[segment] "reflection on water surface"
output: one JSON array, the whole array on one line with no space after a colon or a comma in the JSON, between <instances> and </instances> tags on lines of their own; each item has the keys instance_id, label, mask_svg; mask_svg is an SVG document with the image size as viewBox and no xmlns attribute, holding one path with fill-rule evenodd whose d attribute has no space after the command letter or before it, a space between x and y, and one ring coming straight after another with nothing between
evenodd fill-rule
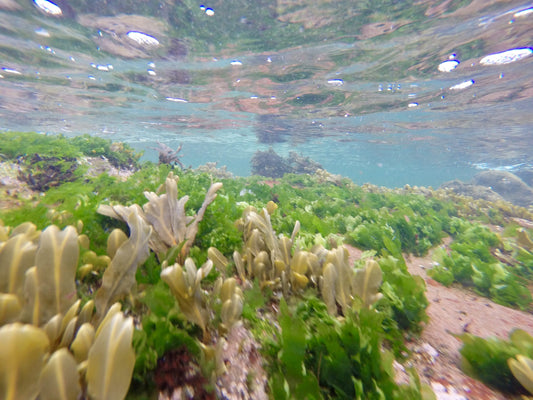
<instances>
[{"instance_id":1,"label":"reflection on water surface","mask_svg":"<svg viewBox=\"0 0 533 400\"><path fill-rule=\"evenodd\" d=\"M20 2L0 0L0 129L70 134L88 133L126 142L145 153L145 157L156 161L155 148L158 141L176 149L182 142L185 164L195 166L214 160L239 175L250 174L250 160L256 151L271 148L285 157L292 151L312 158L332 172L346 175L359 183L368 182L390 186L417 184L436 186L449 179L468 179L480 168L526 169L531 167L533 114L532 4L521 1L323 1L262 0L253 2L238 0L203 3L185 0L152 2L130 1L40 0Z\"/></svg>"}]
</instances>

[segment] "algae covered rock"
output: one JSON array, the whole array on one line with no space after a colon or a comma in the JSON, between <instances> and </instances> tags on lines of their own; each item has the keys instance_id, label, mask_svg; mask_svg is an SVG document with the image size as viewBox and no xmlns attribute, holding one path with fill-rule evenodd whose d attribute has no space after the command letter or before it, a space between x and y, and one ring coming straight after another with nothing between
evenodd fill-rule
<instances>
[{"instance_id":1,"label":"algae covered rock","mask_svg":"<svg viewBox=\"0 0 533 400\"><path fill-rule=\"evenodd\" d=\"M474 176L471 182L463 182L456 180L444 183L439 187L445 189L450 189L461 195L469 196L475 199L481 199L493 202L504 200L519 206L526 207L533 205L533 188L529 186L521 179L516 175L507 171L487 170L479 173Z\"/></svg>"},{"instance_id":2,"label":"algae covered rock","mask_svg":"<svg viewBox=\"0 0 533 400\"><path fill-rule=\"evenodd\" d=\"M271 148L267 151L256 151L251 161L252 171L252 175L259 175L274 178L279 178L288 173L301 174L312 174L324 168L319 163L309 158L294 152L289 152L288 157L283 157L279 155Z\"/></svg>"},{"instance_id":3,"label":"algae covered rock","mask_svg":"<svg viewBox=\"0 0 533 400\"><path fill-rule=\"evenodd\" d=\"M460 195L467 196L471 197L475 199L481 199L486 200L492 202L501 201L505 199L493 190L485 186L475 185L471 183L467 183L457 180L447 182L443 183L440 187L442 189L448 189Z\"/></svg>"},{"instance_id":4,"label":"algae covered rock","mask_svg":"<svg viewBox=\"0 0 533 400\"><path fill-rule=\"evenodd\" d=\"M473 181L474 184L488 187L500 195L506 200L514 204L525 207L533 204L533 189L517 176L507 171L502 171L490 170L488 171L484 171L474 176Z\"/></svg>"}]
</instances>

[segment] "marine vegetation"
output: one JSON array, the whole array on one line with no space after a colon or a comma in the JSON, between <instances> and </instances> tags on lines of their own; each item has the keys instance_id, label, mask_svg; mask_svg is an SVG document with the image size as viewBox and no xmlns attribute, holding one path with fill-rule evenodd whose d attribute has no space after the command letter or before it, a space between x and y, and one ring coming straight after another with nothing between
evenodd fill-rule
<instances>
[{"instance_id":1,"label":"marine vegetation","mask_svg":"<svg viewBox=\"0 0 533 400\"><path fill-rule=\"evenodd\" d=\"M75 158L42 157L38 154L33 154L29 160L21 156L18 160L25 167L19 171L19 178L28 184L31 189L43 192L54 186L58 186L64 183L76 180L75 172L78 167Z\"/></svg>"},{"instance_id":2,"label":"marine vegetation","mask_svg":"<svg viewBox=\"0 0 533 400\"><path fill-rule=\"evenodd\" d=\"M493 337L485 339L466 333L458 336L463 342L463 346L460 351L462 356L463 369L471 375L480 379L488 384L506 392L515 393L523 393L528 392L533 396L533 337L523 330L515 329L509 336L509 342Z\"/></svg>"},{"instance_id":3,"label":"marine vegetation","mask_svg":"<svg viewBox=\"0 0 533 400\"><path fill-rule=\"evenodd\" d=\"M404 362L409 357L405 339L419 335L427 318L424 280L409 273L404 257L434 252L436 264L431 273L445 284L461 284L506 305L531 311L531 296L527 289L532 279L533 241L524 219L533 219L530 211L506 204L477 203L449 192L407 187L395 190L359 185L321 170L314 174L286 174L271 182L260 176L214 180L211 174L173 169L171 165L131 162L132 175L123 179L105 174L89 175L78 169L69 180L13 202L12 192L0 190L1 213L0 238L0 359L12 361L0 364L0 398L100 399L151 398L159 392L189 398L225 397L229 369L234 361L226 352L237 331L249 335L247 347L265 371L249 370L243 390L252 394L259 384L270 398L433 399L435 394L421 382L416 372L408 369L410 383L397 384L392 361ZM503 383L499 389L509 393L531 388L531 340L517 330L508 344L496 346L467 334L460 336L465 344L462 353L477 378ZM72 139L20 133L27 143L26 153L50 157L49 143L63 143L53 157L73 157L77 161L99 147L112 149L110 143L86 137ZM0 144L6 164L21 156L20 138L12 132ZM115 145L118 160L135 160L127 148ZM349 258L349 245L364 250L357 259ZM488 228L498 225L503 228L497 233Z\"/></svg>"},{"instance_id":4,"label":"marine vegetation","mask_svg":"<svg viewBox=\"0 0 533 400\"><path fill-rule=\"evenodd\" d=\"M128 390L135 362L135 355L132 345L133 319L121 313L121 303L112 303L125 297L130 291L134 280L122 279L121 271L134 270L144 261L148 249L143 245L149 233L136 213L129 218L131 234L117 248L110 242L110 265L104 274L102 285L96 292L93 300L86 301L82 308L77 292L76 283L80 243L87 245L87 238L71 226L61 230L53 225L40 232L30 221L12 229L2 225L0 252L0 282L0 358L5 361L0 365L0 374L4 377L0 386L0 394L3 399L31 399L37 397L47 399L75 399L81 397L100 399L124 398Z\"/></svg>"},{"instance_id":5,"label":"marine vegetation","mask_svg":"<svg viewBox=\"0 0 533 400\"><path fill-rule=\"evenodd\" d=\"M179 252L178 256L173 256L180 262L184 262L195 239L198 229L198 225L202 220L205 212L210 203L215 200L217 191L222 187L221 183L213 183L208 191L201 207L195 216L186 216L185 205L189 199L187 195L178 200L177 179L171 171L165 181L166 194L158 195L153 192L145 192L144 194L148 201L142 208L138 206L100 205L97 210L98 213L121 220L125 222L132 210L140 214L143 221L147 221L152 228L149 244L151 249L162 261L171 258L170 252Z\"/></svg>"},{"instance_id":6,"label":"marine vegetation","mask_svg":"<svg viewBox=\"0 0 533 400\"><path fill-rule=\"evenodd\" d=\"M464 285L473 287L475 291L503 305L511 305L525 309L532 303L532 296L526 285L527 277L531 278L529 260L532 248L527 245L528 235L523 229L516 229L517 238L512 241L508 239L504 243L501 238L487 228L481 225L454 218L451 222L451 233L454 240L447 250L442 248L434 254L438 265L428 273L442 284L448 285L457 281ZM508 265L509 260L515 260L515 265Z\"/></svg>"},{"instance_id":7,"label":"marine vegetation","mask_svg":"<svg viewBox=\"0 0 533 400\"><path fill-rule=\"evenodd\" d=\"M288 173L303 174L312 174L318 170L323 168L320 164L307 157L302 156L294 152L290 152L288 157L283 157L279 155L271 148L266 151L256 151L251 160L251 168L252 174L275 178L279 178Z\"/></svg>"},{"instance_id":8,"label":"marine vegetation","mask_svg":"<svg viewBox=\"0 0 533 400\"><path fill-rule=\"evenodd\" d=\"M123 143L115 143L105 139L86 135L81 135L74 138L67 138L61 135L45 135L23 132L3 132L0 144L0 152L6 159L31 159L33 155L37 155L42 158L53 157L57 157L63 159L77 158L80 162L82 157L101 157L107 159L114 167L129 168L138 168L139 164L138 162L142 154L135 153L131 147Z\"/></svg>"}]
</instances>

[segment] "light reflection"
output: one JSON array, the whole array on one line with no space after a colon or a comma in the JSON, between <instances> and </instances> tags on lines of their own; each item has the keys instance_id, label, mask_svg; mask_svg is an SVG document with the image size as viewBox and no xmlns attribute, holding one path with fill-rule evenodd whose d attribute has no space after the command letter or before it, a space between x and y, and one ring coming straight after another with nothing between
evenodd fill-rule
<instances>
[{"instance_id":1,"label":"light reflection","mask_svg":"<svg viewBox=\"0 0 533 400\"><path fill-rule=\"evenodd\" d=\"M34 32L38 35L44 37L50 37L50 35L48 31L46 29L42 28L36 28Z\"/></svg>"},{"instance_id":2,"label":"light reflection","mask_svg":"<svg viewBox=\"0 0 533 400\"><path fill-rule=\"evenodd\" d=\"M174 102L183 103L188 103L188 101L184 99L179 98L167 97L166 96L166 100Z\"/></svg>"},{"instance_id":3,"label":"light reflection","mask_svg":"<svg viewBox=\"0 0 533 400\"><path fill-rule=\"evenodd\" d=\"M441 72L449 72L455 69L460 63L459 61L454 59L455 60L449 60L445 61L440 64L439 63L438 70Z\"/></svg>"},{"instance_id":4,"label":"light reflection","mask_svg":"<svg viewBox=\"0 0 533 400\"><path fill-rule=\"evenodd\" d=\"M2 70L3 71L7 73L8 73L16 75L20 75L22 74L18 71L17 70L6 67L3 67Z\"/></svg>"},{"instance_id":5,"label":"light reflection","mask_svg":"<svg viewBox=\"0 0 533 400\"><path fill-rule=\"evenodd\" d=\"M474 80L467 80L469 81L465 81L459 84L457 84L449 88L451 90L461 90L467 88L471 86L475 83Z\"/></svg>"},{"instance_id":6,"label":"light reflection","mask_svg":"<svg viewBox=\"0 0 533 400\"><path fill-rule=\"evenodd\" d=\"M527 47L525 48L517 48L508 50L501 52L488 55L484 57L480 60L480 64L485 65L497 65L506 64L521 60L528 57L533 53L533 49Z\"/></svg>"},{"instance_id":7,"label":"light reflection","mask_svg":"<svg viewBox=\"0 0 533 400\"><path fill-rule=\"evenodd\" d=\"M477 30L477 12L458 21L444 13L438 26L451 28L435 31L430 29L417 31L417 46L411 46L413 36L399 32L390 36L383 35L377 42L361 39L355 44L324 38L325 42L310 40L304 47L293 45L293 32L279 43L279 51L267 42L256 48L264 29L284 29L276 22L253 16L251 8L246 10L246 17L241 17L242 10L216 9L217 19L208 19L207 6L217 6L220 2L198 8L199 3L186 2L195 22L189 28L170 29L155 1L153 15L143 6L124 14L87 15L80 5L75 19L59 20L36 10L31 1L28 25L21 25L31 49L43 46L35 60L37 67L12 60L4 60L4 66L24 69L22 78L0 68L3 86L27 84L29 94L19 98L33 100L38 108L54 110L45 101L53 101L55 96L39 97L39 93L55 93L72 115L83 115L77 124L96 127L104 118L110 126L121 127L124 118L131 124L132 138L137 134L136 123L138 119L163 121L161 132L168 135L174 117L167 111L186 109L192 120L209 119L205 122L190 123L191 141L200 128L226 125L233 126L256 115L273 114L291 120L296 116L305 122L308 116L327 118L332 122L323 135L337 135L338 130L361 131L380 132L390 118L432 118L430 122L421 121L419 129L438 129L458 123L449 118L451 111L468 109L472 93L477 93L478 103L502 98L497 107L504 107L523 96L530 77L527 73L529 59L509 71L506 67L487 69L478 65L485 47L494 52L518 46L533 46L527 40L527 19L533 10L526 4L516 8L500 19L498 29ZM107 89L103 100L124 111L85 115L79 110L86 106L84 87L94 88L97 82ZM299 109L286 100L299 93L326 94L332 96L330 100ZM188 99L172 97L173 90L186 91L195 95L190 101L202 105L193 107L163 102L187 103ZM173 39L188 48L188 56L175 62ZM231 18L238 24L234 32L230 25L222 38L214 38L216 32L224 32L222 22ZM506 87L506 97L481 81L490 79ZM510 16L517 20L506 38L501 35ZM286 21L291 27L303 22L284 11ZM68 16L68 0L50 0L61 5L63 16ZM352 126L361 113L377 122L358 122L357 130ZM229 86L239 86L239 97L226 97ZM225 48L226 34L235 35L235 47ZM109 58L103 66L96 63L95 54ZM38 84L32 71L38 67L42 75ZM462 92L471 85L470 76L476 80L476 89ZM58 88L64 82L66 73L74 82ZM44 45L52 45L59 55L49 61L53 49ZM1 122L7 127L11 116L6 113ZM111 69L107 62L117 65L117 70L102 76ZM1 103L8 95L7 89L2 88ZM29 115L19 119L33 122L33 117ZM13 36L22 31L16 26L12 30ZM339 117L352 116L345 122L339 122ZM469 114L458 119L469 123ZM55 41L43 40L44 32ZM298 145L308 139L296 139L294 143ZM321 19L311 11L309 18ZM250 42L246 42L248 33L253 31ZM102 52L96 53L95 46L101 46ZM476 68L468 68L474 59ZM19 111L13 111L15 123ZM518 126L524 117L516 117ZM51 31L38 30L40 25ZM99 18L93 25L87 21ZM439 102L446 94L447 102ZM173 2L161 2L165 7ZM420 86L410 82L420 80ZM73 123L73 131L80 131ZM37 127L42 122L35 118ZM13 41L13 47L22 43ZM87 84L89 79L98 81ZM92 69L88 64L95 61Z\"/></svg>"},{"instance_id":8,"label":"light reflection","mask_svg":"<svg viewBox=\"0 0 533 400\"><path fill-rule=\"evenodd\" d=\"M62 15L62 9L52 2L47 0L34 0L34 4L42 11L46 13L51 15L58 16Z\"/></svg>"},{"instance_id":9,"label":"light reflection","mask_svg":"<svg viewBox=\"0 0 533 400\"><path fill-rule=\"evenodd\" d=\"M112 70L113 70L113 65L110 64L104 65L92 63L90 63L90 66L100 71L108 72Z\"/></svg>"},{"instance_id":10,"label":"light reflection","mask_svg":"<svg viewBox=\"0 0 533 400\"><path fill-rule=\"evenodd\" d=\"M344 83L345 82L341 79L330 79L326 82L329 84L333 86L342 86Z\"/></svg>"},{"instance_id":11,"label":"light reflection","mask_svg":"<svg viewBox=\"0 0 533 400\"><path fill-rule=\"evenodd\" d=\"M147 46L157 46L159 45L159 41L154 37L145 33L137 31L129 31L127 34L128 37L139 44Z\"/></svg>"},{"instance_id":12,"label":"light reflection","mask_svg":"<svg viewBox=\"0 0 533 400\"><path fill-rule=\"evenodd\" d=\"M529 7L531 8L524 9L515 13L514 16L516 18L525 16L530 14L533 13L533 7Z\"/></svg>"}]
</instances>

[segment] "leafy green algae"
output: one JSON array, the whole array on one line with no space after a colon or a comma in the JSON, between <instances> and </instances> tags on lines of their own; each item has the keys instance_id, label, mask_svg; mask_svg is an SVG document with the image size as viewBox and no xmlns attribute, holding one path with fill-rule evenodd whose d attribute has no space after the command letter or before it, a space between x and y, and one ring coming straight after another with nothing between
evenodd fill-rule
<instances>
[{"instance_id":1,"label":"leafy green algae","mask_svg":"<svg viewBox=\"0 0 533 400\"><path fill-rule=\"evenodd\" d=\"M420 388L395 384L392 366L393 355L381 348L384 335L382 323L383 314L367 309L362 309L349 315L342 322L330 315L324 303L314 298L307 298L303 301L289 306L282 300L280 304L280 315L279 320L281 331L280 339L268 350L278 361L271 364L273 370L270 382L272 392L277 399L295 399L299 398L320 399L405 399L420 399L424 398Z\"/></svg>"}]
</instances>

